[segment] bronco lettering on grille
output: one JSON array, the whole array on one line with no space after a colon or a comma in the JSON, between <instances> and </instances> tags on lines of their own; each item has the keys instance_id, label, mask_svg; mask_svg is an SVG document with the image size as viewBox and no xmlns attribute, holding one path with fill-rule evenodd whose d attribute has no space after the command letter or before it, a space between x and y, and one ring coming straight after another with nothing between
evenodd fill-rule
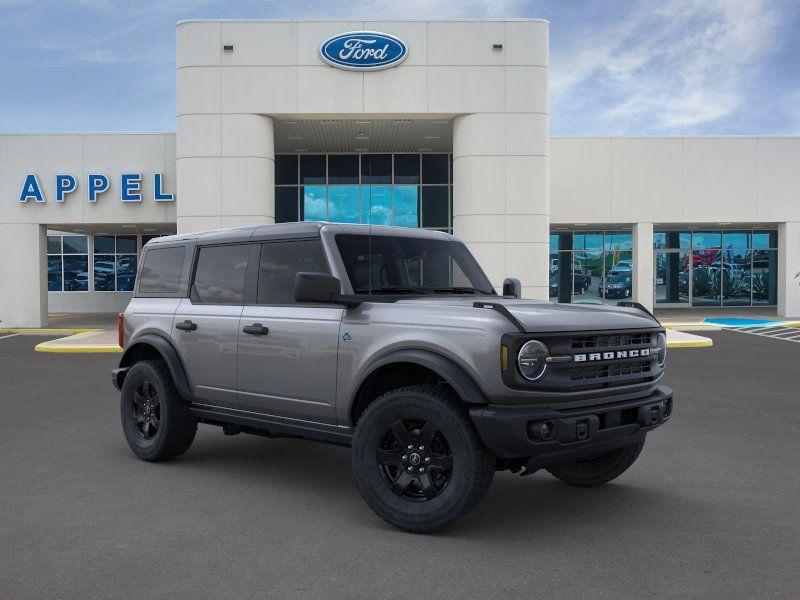
<instances>
[{"instance_id":1,"label":"bronco lettering on grille","mask_svg":"<svg viewBox=\"0 0 800 600\"><path fill-rule=\"evenodd\" d=\"M589 362L627 358L631 358L646 357L650 356L650 348L642 348L638 349L592 353L578 354L574 355L573 360L575 362Z\"/></svg>"}]
</instances>

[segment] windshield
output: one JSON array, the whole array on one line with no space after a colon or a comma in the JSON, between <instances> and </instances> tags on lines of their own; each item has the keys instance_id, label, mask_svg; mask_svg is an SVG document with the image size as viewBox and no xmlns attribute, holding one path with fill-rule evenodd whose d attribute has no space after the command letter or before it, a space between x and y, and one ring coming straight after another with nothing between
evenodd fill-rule
<instances>
[{"instance_id":1,"label":"windshield","mask_svg":"<svg viewBox=\"0 0 800 600\"><path fill-rule=\"evenodd\" d=\"M355 293L392 294L430 294L434 293L477 294L495 294L491 284L464 244L454 241L415 237L351 234L339 234L335 239L349 278Z\"/></svg>"}]
</instances>

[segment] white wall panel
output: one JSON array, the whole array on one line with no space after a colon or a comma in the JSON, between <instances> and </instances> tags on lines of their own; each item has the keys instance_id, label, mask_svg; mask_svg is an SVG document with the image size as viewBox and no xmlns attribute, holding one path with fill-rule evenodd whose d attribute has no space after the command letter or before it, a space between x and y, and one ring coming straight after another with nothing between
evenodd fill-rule
<instances>
[{"instance_id":1,"label":"white wall panel","mask_svg":"<svg viewBox=\"0 0 800 600\"><path fill-rule=\"evenodd\" d=\"M790 138L758 138L758 220L771 221L800 221L800 138L796 137Z\"/></svg>"},{"instance_id":2,"label":"white wall panel","mask_svg":"<svg viewBox=\"0 0 800 600\"><path fill-rule=\"evenodd\" d=\"M222 69L218 67L186 67L177 70L176 78L177 96L177 115L200 113L208 113L217 114L221 112L222 106Z\"/></svg>"},{"instance_id":3,"label":"white wall panel","mask_svg":"<svg viewBox=\"0 0 800 600\"><path fill-rule=\"evenodd\" d=\"M371 73L363 78L364 92L364 112L371 113L427 113L428 93L427 68L423 66L402 66Z\"/></svg>"},{"instance_id":4,"label":"white wall panel","mask_svg":"<svg viewBox=\"0 0 800 600\"><path fill-rule=\"evenodd\" d=\"M227 66L264 66L268 65L289 66L297 64L298 33L298 22L262 22L235 21L221 23L222 33L221 45L233 45L235 49L231 52L222 51L222 65Z\"/></svg>"},{"instance_id":5,"label":"white wall panel","mask_svg":"<svg viewBox=\"0 0 800 600\"><path fill-rule=\"evenodd\" d=\"M188 114L178 116L177 121L178 139L177 152L177 158L192 157L216 157L220 155L221 139L221 119L219 114Z\"/></svg>"},{"instance_id":6,"label":"white wall panel","mask_svg":"<svg viewBox=\"0 0 800 600\"><path fill-rule=\"evenodd\" d=\"M428 110L435 113L472 113L505 112L505 67L477 67L431 66L428 70L428 87L429 91Z\"/></svg>"},{"instance_id":7,"label":"white wall panel","mask_svg":"<svg viewBox=\"0 0 800 600\"><path fill-rule=\"evenodd\" d=\"M233 113L293 113L297 111L298 103L298 70L294 67L268 66L250 66L248 67L227 67L222 70L222 93L221 110L216 112Z\"/></svg>"},{"instance_id":8,"label":"white wall panel","mask_svg":"<svg viewBox=\"0 0 800 600\"><path fill-rule=\"evenodd\" d=\"M217 22L181 22L176 27L176 68L188 66L217 66L221 64L222 47L221 36L221 24Z\"/></svg>"},{"instance_id":9,"label":"white wall panel","mask_svg":"<svg viewBox=\"0 0 800 600\"><path fill-rule=\"evenodd\" d=\"M182 218L188 216L220 216L222 209L220 196L222 183L221 158L183 158L177 160L177 174L180 185L180 194L183 201L179 201L177 208L178 232L184 232L181 223ZM191 201L184 200L191 197Z\"/></svg>"},{"instance_id":10,"label":"white wall panel","mask_svg":"<svg viewBox=\"0 0 800 600\"><path fill-rule=\"evenodd\" d=\"M535 65L547 67L549 63L549 24L544 21L508 21L506 25L505 61L507 65Z\"/></svg>"},{"instance_id":11,"label":"white wall panel","mask_svg":"<svg viewBox=\"0 0 800 600\"><path fill-rule=\"evenodd\" d=\"M363 73L332 68L328 66L307 66L298 68L298 113L360 113L364 111Z\"/></svg>"},{"instance_id":12,"label":"white wall panel","mask_svg":"<svg viewBox=\"0 0 800 600\"><path fill-rule=\"evenodd\" d=\"M271 124L271 119L262 115L246 114L221 115L222 133L222 156L244 156L266 158L274 158L274 130Z\"/></svg>"},{"instance_id":13,"label":"white wall panel","mask_svg":"<svg viewBox=\"0 0 800 600\"><path fill-rule=\"evenodd\" d=\"M611 140L607 138L556 138L550 140L550 214L552 223L601 223L612 222L611 191Z\"/></svg>"},{"instance_id":14,"label":"white wall panel","mask_svg":"<svg viewBox=\"0 0 800 600\"><path fill-rule=\"evenodd\" d=\"M756 138L686 138L684 144L684 220L696 222L737 221L755 221L758 217L757 177L758 147Z\"/></svg>"},{"instance_id":15,"label":"white wall panel","mask_svg":"<svg viewBox=\"0 0 800 600\"><path fill-rule=\"evenodd\" d=\"M3 290L0 294L0 321L3 327L39 327L47 325L46 278L46 237L44 227L33 224L0 224L0 246L3 250L0 254L0 281L4 282Z\"/></svg>"},{"instance_id":16,"label":"white wall panel","mask_svg":"<svg viewBox=\"0 0 800 600\"><path fill-rule=\"evenodd\" d=\"M679 138L613 138L611 143L612 163L612 220L618 222L650 221L655 222L675 222L683 220L683 140Z\"/></svg>"},{"instance_id":17,"label":"white wall panel","mask_svg":"<svg viewBox=\"0 0 800 600\"><path fill-rule=\"evenodd\" d=\"M510 66L505 69L506 103L505 110L510 113L527 113L531 112L542 113L549 113L548 86L548 69L542 67Z\"/></svg>"},{"instance_id":18,"label":"white wall panel","mask_svg":"<svg viewBox=\"0 0 800 600\"><path fill-rule=\"evenodd\" d=\"M490 65L501 66L505 64L505 55L503 51L493 49L494 43L505 44L505 23L500 21L431 21L428 26L429 36L428 55L429 65Z\"/></svg>"}]
</instances>

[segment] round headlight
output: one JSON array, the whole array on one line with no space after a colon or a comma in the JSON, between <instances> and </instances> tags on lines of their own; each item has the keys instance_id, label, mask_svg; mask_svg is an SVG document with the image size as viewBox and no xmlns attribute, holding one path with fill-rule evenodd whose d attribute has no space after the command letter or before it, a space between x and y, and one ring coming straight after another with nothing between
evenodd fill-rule
<instances>
[{"instance_id":1,"label":"round headlight","mask_svg":"<svg viewBox=\"0 0 800 600\"><path fill-rule=\"evenodd\" d=\"M546 360L549 356L549 352L546 346L541 342L537 340L532 340L525 343L519 351L517 359L518 368L523 376L530 381L535 381L543 377L547 366Z\"/></svg>"},{"instance_id":2,"label":"round headlight","mask_svg":"<svg viewBox=\"0 0 800 600\"><path fill-rule=\"evenodd\" d=\"M659 366L663 367L665 365L667 353L667 344L666 337L664 333L659 333L657 338L658 348L658 362Z\"/></svg>"}]
</instances>

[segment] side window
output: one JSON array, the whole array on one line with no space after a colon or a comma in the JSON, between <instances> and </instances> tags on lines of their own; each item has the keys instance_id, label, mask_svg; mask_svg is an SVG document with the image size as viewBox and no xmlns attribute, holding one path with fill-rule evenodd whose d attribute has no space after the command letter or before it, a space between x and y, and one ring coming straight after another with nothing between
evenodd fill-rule
<instances>
[{"instance_id":1,"label":"side window","mask_svg":"<svg viewBox=\"0 0 800 600\"><path fill-rule=\"evenodd\" d=\"M295 304L294 293L294 287L295 275L299 272L310 272L329 273L320 239L310 240L263 243L261 249L258 285L258 304Z\"/></svg>"},{"instance_id":2,"label":"side window","mask_svg":"<svg viewBox=\"0 0 800 600\"><path fill-rule=\"evenodd\" d=\"M192 290L192 299L201 303L220 304L243 304L245 278L250 250L250 244L232 244L219 246L201 247L199 251Z\"/></svg>"},{"instance_id":3,"label":"side window","mask_svg":"<svg viewBox=\"0 0 800 600\"><path fill-rule=\"evenodd\" d=\"M139 292L151 294L175 294L179 291L181 275L183 268L186 250L184 246L163 248L150 248L145 254L139 281Z\"/></svg>"}]
</instances>

